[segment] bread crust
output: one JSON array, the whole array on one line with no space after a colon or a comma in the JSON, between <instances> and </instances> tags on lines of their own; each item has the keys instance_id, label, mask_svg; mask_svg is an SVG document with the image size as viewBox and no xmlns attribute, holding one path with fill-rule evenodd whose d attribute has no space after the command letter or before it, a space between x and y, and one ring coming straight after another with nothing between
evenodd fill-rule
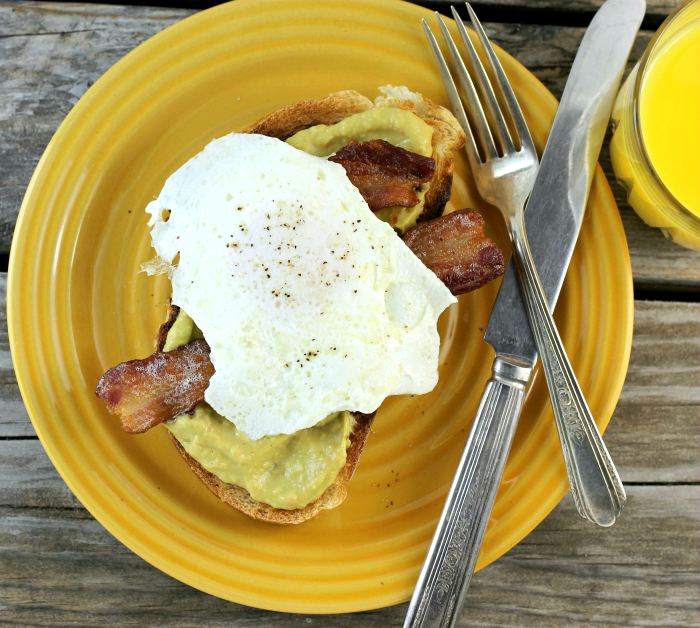
<instances>
[{"instance_id":1,"label":"bread crust","mask_svg":"<svg viewBox=\"0 0 700 628\"><path fill-rule=\"evenodd\" d=\"M350 434L350 444L346 453L346 463L339 473L332 485L328 487L318 499L302 508L291 510L279 509L253 499L247 490L237 485L224 482L207 470L185 451L183 446L172 433L168 432L177 450L193 471L210 491L228 505L255 519L269 523L284 524L295 524L304 522L318 515L322 510L335 508L343 502L347 494L345 486L353 475L371 428L372 422L376 413L368 414L353 412L354 425ZM168 334L180 311L178 306L169 304L168 318L159 328L156 344L156 351L162 351Z\"/></svg>"},{"instance_id":2,"label":"bread crust","mask_svg":"<svg viewBox=\"0 0 700 628\"><path fill-rule=\"evenodd\" d=\"M283 141L300 131L321 124L330 125L335 124L350 116L370 109L374 106L371 100L353 90L347 90L331 94L323 99L302 101L287 106L264 117L245 128L240 132L264 135L277 138Z\"/></svg>"},{"instance_id":3,"label":"bread crust","mask_svg":"<svg viewBox=\"0 0 700 628\"><path fill-rule=\"evenodd\" d=\"M417 221L422 222L441 216L450 198L454 168L453 151L464 146L466 138L463 130L450 111L434 103L420 94L410 92L404 88L383 88L387 96L378 98L374 103L363 95L351 90L334 93L322 99L297 102L272 113L243 129L242 133L255 133L285 140L298 132L320 124L330 125L335 124L350 116L375 107L391 107L413 112L433 128L432 147L432 157L436 163L435 174L425 195L424 207Z\"/></svg>"}]
</instances>

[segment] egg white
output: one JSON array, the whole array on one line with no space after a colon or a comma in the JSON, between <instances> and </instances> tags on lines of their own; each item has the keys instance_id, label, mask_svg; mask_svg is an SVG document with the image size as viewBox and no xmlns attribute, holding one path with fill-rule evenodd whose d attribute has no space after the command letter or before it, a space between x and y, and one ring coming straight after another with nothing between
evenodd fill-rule
<instances>
[{"instance_id":1,"label":"egg white","mask_svg":"<svg viewBox=\"0 0 700 628\"><path fill-rule=\"evenodd\" d=\"M259 135L233 134L215 140L169 177L158 199L150 204L152 244L159 257L172 264L179 253L179 261L172 274L173 300L195 320L209 343L216 372L205 395L206 402L253 439L281 433L289 434L313 425L340 409L372 413L388 395L429 392L437 382L439 339L436 326L438 315L456 299L402 242L390 226L376 219L340 165L306 154L278 140ZM168 221L163 220L165 209L170 210Z\"/></svg>"}]
</instances>

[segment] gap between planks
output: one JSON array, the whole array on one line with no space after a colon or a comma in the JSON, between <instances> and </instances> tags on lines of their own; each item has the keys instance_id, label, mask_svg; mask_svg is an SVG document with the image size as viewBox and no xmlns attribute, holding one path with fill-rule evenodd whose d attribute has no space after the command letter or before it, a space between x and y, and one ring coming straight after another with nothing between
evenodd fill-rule
<instances>
[{"instance_id":1,"label":"gap between planks","mask_svg":"<svg viewBox=\"0 0 700 628\"><path fill-rule=\"evenodd\" d=\"M660 482L667 483L700 481L700 461L697 454L700 447L700 303L636 302L632 352L625 384L605 438L624 482ZM18 451L25 442L41 465L50 464L38 441L20 396L13 369L8 340L6 314L6 274L0 272L0 439L0 450L7 450L5 468L13 466L11 450ZM50 499L47 486L40 490L41 499ZM30 478L33 472L30 466L26 472ZM39 477L46 477L41 469Z\"/></svg>"}]
</instances>

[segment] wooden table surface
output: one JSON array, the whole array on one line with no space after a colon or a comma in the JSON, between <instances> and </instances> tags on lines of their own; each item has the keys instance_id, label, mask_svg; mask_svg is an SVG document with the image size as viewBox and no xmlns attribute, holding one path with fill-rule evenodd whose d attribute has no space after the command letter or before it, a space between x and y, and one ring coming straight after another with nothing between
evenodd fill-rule
<instances>
[{"instance_id":1,"label":"wooden table surface","mask_svg":"<svg viewBox=\"0 0 700 628\"><path fill-rule=\"evenodd\" d=\"M625 385L605 438L627 489L628 503L616 526L605 531L579 518L568 495L530 535L504 556L474 576L460 626L568 627L573 626L700 626L700 255L667 242L659 231L646 227L626 203L625 194L613 178L606 141L600 160L616 197L629 243L635 286L635 321L632 354ZM223 627L322 626L327 627L402 626L407 604L356 614L324 616L289 615L254 609L221 600L191 588L158 571L115 540L75 499L51 464L35 434L19 394L8 345L5 312L6 272L0 273L0 489L0 626L172 626ZM186 9L0 0L0 264L5 272L12 233L24 191L46 144L71 107L101 74L143 40L194 12ZM601 0L486 0L476 5L492 39L532 71L559 98L584 29ZM643 30L638 35L628 70L639 57L659 24L679 0L650 0ZM449 4L427 0L421 3L445 12Z\"/></svg>"}]
</instances>

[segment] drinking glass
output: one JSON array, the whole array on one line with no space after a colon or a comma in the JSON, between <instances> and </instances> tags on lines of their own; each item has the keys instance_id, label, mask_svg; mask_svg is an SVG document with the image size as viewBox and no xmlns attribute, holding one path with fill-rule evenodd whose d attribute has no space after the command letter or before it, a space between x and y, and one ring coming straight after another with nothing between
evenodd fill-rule
<instances>
[{"instance_id":1,"label":"drinking glass","mask_svg":"<svg viewBox=\"0 0 700 628\"><path fill-rule=\"evenodd\" d=\"M629 203L648 225L660 228L666 237L684 247L700 251L700 146L693 146L690 160L687 139L700 136L700 102L687 94L700 95L700 0L687 0L674 11L661 26L618 94L612 115L614 132L610 147L612 163L617 179L627 191ZM683 67L690 70L675 76L663 76L663 80L672 79L678 85L696 85L691 89L682 89L680 95L665 91L655 96L650 90L664 86L653 72L677 72ZM655 102L661 103L663 112L685 107L685 114L664 116L650 109ZM684 63L678 62L670 55L679 53L679 42L685 46ZM685 146L685 151L676 149L679 144Z\"/></svg>"}]
</instances>

